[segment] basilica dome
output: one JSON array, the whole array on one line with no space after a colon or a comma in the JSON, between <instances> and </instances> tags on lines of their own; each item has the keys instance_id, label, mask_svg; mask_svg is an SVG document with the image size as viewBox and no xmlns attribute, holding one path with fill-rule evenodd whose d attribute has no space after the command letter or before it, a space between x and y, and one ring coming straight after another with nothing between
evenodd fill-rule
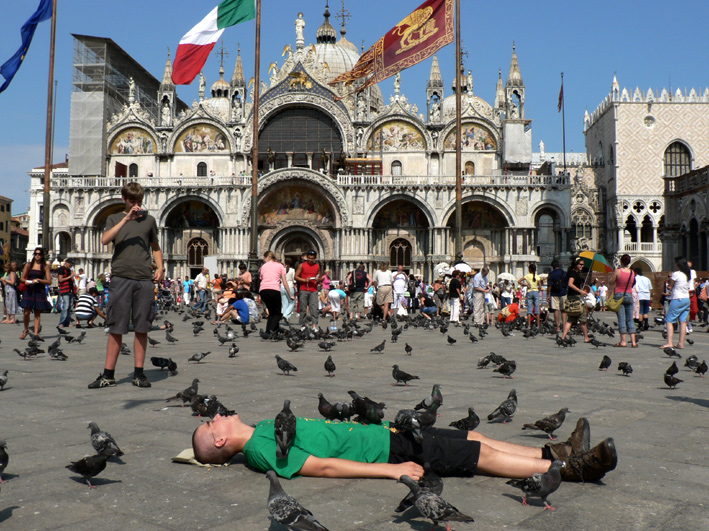
<instances>
[{"instance_id":1,"label":"basilica dome","mask_svg":"<svg viewBox=\"0 0 709 531\"><path fill-rule=\"evenodd\" d=\"M470 72L466 78L462 69L459 75L461 83L461 105L464 110L468 104L472 104L473 108L484 117L491 119L493 118L493 108L489 103L472 93L472 76ZM456 107L456 83L454 79L452 83L452 94L448 96L443 100L442 109L442 116L444 121L455 119ZM470 88L470 94L467 93Z\"/></svg>"}]
</instances>

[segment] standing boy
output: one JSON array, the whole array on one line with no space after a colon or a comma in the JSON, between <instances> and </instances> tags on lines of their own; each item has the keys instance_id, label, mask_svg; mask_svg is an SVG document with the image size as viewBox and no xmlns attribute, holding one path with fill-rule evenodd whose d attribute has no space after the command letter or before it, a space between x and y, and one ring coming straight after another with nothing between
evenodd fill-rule
<instances>
[{"instance_id":1,"label":"standing boy","mask_svg":"<svg viewBox=\"0 0 709 531\"><path fill-rule=\"evenodd\" d=\"M143 372L147 341L147 335L155 315L154 292L154 283L161 283L164 274L163 255L158 243L156 221L142 206L144 191L139 183L132 182L125 185L121 192L126 208L123 212L109 216L101 240L103 245L114 243L111 271L111 295L108 303L106 325L109 329L105 368L103 372L95 381L87 386L91 389L115 386L115 369L124 334L128 333L131 320L135 331L134 350L135 359L133 385L146 388L151 386ZM156 267L153 275L152 264L154 258Z\"/></svg>"}]
</instances>

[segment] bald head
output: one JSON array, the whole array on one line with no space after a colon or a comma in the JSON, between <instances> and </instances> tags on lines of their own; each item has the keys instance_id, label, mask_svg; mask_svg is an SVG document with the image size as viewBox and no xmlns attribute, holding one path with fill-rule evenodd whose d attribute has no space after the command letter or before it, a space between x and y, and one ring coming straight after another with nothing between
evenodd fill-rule
<instances>
[{"instance_id":1,"label":"bald head","mask_svg":"<svg viewBox=\"0 0 709 531\"><path fill-rule=\"evenodd\" d=\"M225 448L217 446L207 423L204 423L195 429L192 436L192 446L195 457L201 464L223 464L232 456L226 455Z\"/></svg>"}]
</instances>

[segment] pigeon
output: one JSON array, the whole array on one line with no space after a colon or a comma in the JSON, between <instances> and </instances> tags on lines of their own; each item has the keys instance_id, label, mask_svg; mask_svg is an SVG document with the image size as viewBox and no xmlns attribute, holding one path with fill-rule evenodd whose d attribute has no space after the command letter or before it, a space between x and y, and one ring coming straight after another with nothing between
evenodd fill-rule
<instances>
[{"instance_id":1,"label":"pigeon","mask_svg":"<svg viewBox=\"0 0 709 531\"><path fill-rule=\"evenodd\" d=\"M291 352L295 352L298 349L303 347L305 342L299 341L291 337L287 337L286 342L287 346L290 348Z\"/></svg>"},{"instance_id":2,"label":"pigeon","mask_svg":"<svg viewBox=\"0 0 709 531\"><path fill-rule=\"evenodd\" d=\"M662 350L667 356L671 358L673 357L682 358L681 354L673 347L666 347Z\"/></svg>"},{"instance_id":3,"label":"pigeon","mask_svg":"<svg viewBox=\"0 0 709 531\"><path fill-rule=\"evenodd\" d=\"M705 360L703 360L702 363L697 366L694 371L695 373L700 375L703 379L704 378L708 368L707 364Z\"/></svg>"},{"instance_id":4,"label":"pigeon","mask_svg":"<svg viewBox=\"0 0 709 531\"><path fill-rule=\"evenodd\" d=\"M329 352L336 344L335 342L329 341L321 341L318 343L318 347L323 350L327 352Z\"/></svg>"},{"instance_id":5,"label":"pigeon","mask_svg":"<svg viewBox=\"0 0 709 531\"><path fill-rule=\"evenodd\" d=\"M668 373L664 373L664 381L666 385L672 389L676 388L677 385L683 381Z\"/></svg>"},{"instance_id":6,"label":"pigeon","mask_svg":"<svg viewBox=\"0 0 709 531\"><path fill-rule=\"evenodd\" d=\"M190 357L188 358L187 362L194 361L200 363L205 357L211 353L211 351L206 351L208 352L198 352L194 354Z\"/></svg>"},{"instance_id":7,"label":"pigeon","mask_svg":"<svg viewBox=\"0 0 709 531\"><path fill-rule=\"evenodd\" d=\"M0 391L4 390L4 385L7 383L8 379L8 375L9 371L8 370L4 370L0 372Z\"/></svg>"},{"instance_id":8,"label":"pigeon","mask_svg":"<svg viewBox=\"0 0 709 531\"><path fill-rule=\"evenodd\" d=\"M604 355L601 362L599 366L599 370L602 371L607 371L609 367L610 367L612 363L612 359L607 355Z\"/></svg>"},{"instance_id":9,"label":"pigeon","mask_svg":"<svg viewBox=\"0 0 709 531\"><path fill-rule=\"evenodd\" d=\"M348 420L355 413L350 402L339 402L332 404L325 399L322 393L318 394L319 401L318 410L323 417L328 420Z\"/></svg>"},{"instance_id":10,"label":"pigeon","mask_svg":"<svg viewBox=\"0 0 709 531\"><path fill-rule=\"evenodd\" d=\"M453 427L460 430L465 430L470 431L475 430L480 423L480 419L472 407L468 407L468 416L456 421L450 423L449 426Z\"/></svg>"},{"instance_id":11,"label":"pigeon","mask_svg":"<svg viewBox=\"0 0 709 531\"><path fill-rule=\"evenodd\" d=\"M81 342L85 339L86 335L86 331L82 330L79 336L71 338L68 343L77 343L81 344Z\"/></svg>"},{"instance_id":12,"label":"pigeon","mask_svg":"<svg viewBox=\"0 0 709 531\"><path fill-rule=\"evenodd\" d=\"M328 376L330 377L334 377L334 371L336 370L336 366L330 354L327 359L324 363L324 369L328 372Z\"/></svg>"},{"instance_id":13,"label":"pigeon","mask_svg":"<svg viewBox=\"0 0 709 531\"><path fill-rule=\"evenodd\" d=\"M397 414L393 423L391 424L398 432L411 433L415 441L420 444L423 440L422 430L422 426L420 421L418 412L411 409L401 409Z\"/></svg>"},{"instance_id":14,"label":"pigeon","mask_svg":"<svg viewBox=\"0 0 709 531\"><path fill-rule=\"evenodd\" d=\"M285 459L288 455L290 447L293 443L296 433L296 418L290 409L290 400L284 400L283 409L277 415L274 420L274 428L277 445L276 455L277 459Z\"/></svg>"},{"instance_id":15,"label":"pigeon","mask_svg":"<svg viewBox=\"0 0 709 531\"><path fill-rule=\"evenodd\" d=\"M60 348L61 344L61 338L58 338L57 340L50 344L47 348L49 352L58 348Z\"/></svg>"},{"instance_id":16,"label":"pigeon","mask_svg":"<svg viewBox=\"0 0 709 531\"><path fill-rule=\"evenodd\" d=\"M197 416L202 417L207 415L207 409L209 398L207 395L195 394L192 398L190 402L190 407L193 412L193 416Z\"/></svg>"},{"instance_id":17,"label":"pigeon","mask_svg":"<svg viewBox=\"0 0 709 531\"><path fill-rule=\"evenodd\" d=\"M405 345L404 351L405 350L407 356L411 356L413 348L407 343Z\"/></svg>"},{"instance_id":18,"label":"pigeon","mask_svg":"<svg viewBox=\"0 0 709 531\"><path fill-rule=\"evenodd\" d=\"M151 357L152 365L161 369L166 368L168 369L169 374L175 374L177 370L177 365L171 358L155 357Z\"/></svg>"},{"instance_id":19,"label":"pigeon","mask_svg":"<svg viewBox=\"0 0 709 531\"><path fill-rule=\"evenodd\" d=\"M471 333L470 332L469 337L470 341L474 343L478 342L478 338Z\"/></svg>"},{"instance_id":20,"label":"pigeon","mask_svg":"<svg viewBox=\"0 0 709 531\"><path fill-rule=\"evenodd\" d=\"M151 346L155 347L157 345L161 343L161 342L152 338L151 339L148 335L148 342Z\"/></svg>"},{"instance_id":21,"label":"pigeon","mask_svg":"<svg viewBox=\"0 0 709 531\"><path fill-rule=\"evenodd\" d=\"M694 344L694 340L690 338L686 338L686 342L691 346L695 345Z\"/></svg>"},{"instance_id":22,"label":"pigeon","mask_svg":"<svg viewBox=\"0 0 709 531\"><path fill-rule=\"evenodd\" d=\"M222 336L219 334L217 329L215 329L215 335L220 345L224 345L226 343L230 341L230 340L228 337L224 336Z\"/></svg>"},{"instance_id":23,"label":"pigeon","mask_svg":"<svg viewBox=\"0 0 709 531\"><path fill-rule=\"evenodd\" d=\"M434 403L438 405L438 407L443 404L443 399L441 391L441 384L434 384L430 395L416 405L414 408L416 410L426 409L432 406Z\"/></svg>"},{"instance_id":24,"label":"pigeon","mask_svg":"<svg viewBox=\"0 0 709 531\"><path fill-rule=\"evenodd\" d=\"M217 398L215 395L210 395L208 399L205 401L207 405L206 416L214 418L217 414L224 417L229 416L235 415L237 411L227 409Z\"/></svg>"},{"instance_id":25,"label":"pigeon","mask_svg":"<svg viewBox=\"0 0 709 531\"><path fill-rule=\"evenodd\" d=\"M629 376L633 371L632 366L627 362L620 362L618 366L618 370L622 371L624 376Z\"/></svg>"},{"instance_id":26,"label":"pigeon","mask_svg":"<svg viewBox=\"0 0 709 531\"><path fill-rule=\"evenodd\" d=\"M439 521L443 521L447 523L447 530L450 531L449 521L474 522L473 518L460 512L460 511L433 492L422 489L417 482L407 475L402 475L398 481L405 484L410 490L413 495L413 504L420 513L424 517L432 520L436 528Z\"/></svg>"},{"instance_id":27,"label":"pigeon","mask_svg":"<svg viewBox=\"0 0 709 531\"><path fill-rule=\"evenodd\" d=\"M560 409L558 413L546 417L540 420L538 420L533 424L524 424L522 429L537 429L543 431L548 434L549 438L552 440L556 440L553 434L554 431L560 428L564 421L566 413L570 410L565 407Z\"/></svg>"},{"instance_id":28,"label":"pigeon","mask_svg":"<svg viewBox=\"0 0 709 531\"><path fill-rule=\"evenodd\" d=\"M96 488L91 483L89 478L94 477L103 471L106 467L106 461L112 454L111 448L105 453L87 457L66 466L66 468L84 477L85 481L89 486L89 488Z\"/></svg>"},{"instance_id":29,"label":"pigeon","mask_svg":"<svg viewBox=\"0 0 709 531\"><path fill-rule=\"evenodd\" d=\"M392 375L396 382L392 386L397 386L401 381L407 386L409 385L408 382L415 379L420 379L418 376L412 375L404 371L399 369L399 366L395 364L391 367L393 367Z\"/></svg>"},{"instance_id":30,"label":"pigeon","mask_svg":"<svg viewBox=\"0 0 709 531\"><path fill-rule=\"evenodd\" d=\"M392 343L396 343L398 340L399 334L400 336L403 332L403 329L399 328L397 329L393 329L392 332L391 339Z\"/></svg>"},{"instance_id":31,"label":"pigeon","mask_svg":"<svg viewBox=\"0 0 709 531\"><path fill-rule=\"evenodd\" d=\"M94 422L90 422L88 426L91 430L91 444L98 454L105 454L110 448L110 455L114 455L118 457L125 455L120 449L112 436L108 433L99 429L98 425Z\"/></svg>"},{"instance_id":32,"label":"pigeon","mask_svg":"<svg viewBox=\"0 0 709 531\"><path fill-rule=\"evenodd\" d=\"M269 470L266 475L270 482L270 488L267 505L270 514L276 521L285 526L292 531L329 531L313 515L312 513L301 505L292 497L286 494L282 488L276 474L273 470Z\"/></svg>"},{"instance_id":33,"label":"pigeon","mask_svg":"<svg viewBox=\"0 0 709 531\"><path fill-rule=\"evenodd\" d=\"M380 424L384 416L385 403L377 403L367 397L359 396L355 391L351 390L347 393L353 398L352 405L355 413L359 416L361 421L371 424Z\"/></svg>"},{"instance_id":34,"label":"pigeon","mask_svg":"<svg viewBox=\"0 0 709 531\"><path fill-rule=\"evenodd\" d=\"M454 338L452 338L449 334L447 337L447 341L449 345L453 345L458 341Z\"/></svg>"},{"instance_id":35,"label":"pigeon","mask_svg":"<svg viewBox=\"0 0 709 531\"><path fill-rule=\"evenodd\" d=\"M504 423L511 421L517 407L517 397L516 390L514 389L510 391L510 392L506 400L503 401L493 412L488 415L488 420L491 421L502 418Z\"/></svg>"},{"instance_id":36,"label":"pigeon","mask_svg":"<svg viewBox=\"0 0 709 531\"><path fill-rule=\"evenodd\" d=\"M126 343L122 343L120 352L122 356L123 355L129 355L131 354L131 350L130 349L127 345Z\"/></svg>"},{"instance_id":37,"label":"pigeon","mask_svg":"<svg viewBox=\"0 0 709 531\"><path fill-rule=\"evenodd\" d=\"M56 327L60 335L60 337L68 334L68 332L61 327L59 326Z\"/></svg>"},{"instance_id":38,"label":"pigeon","mask_svg":"<svg viewBox=\"0 0 709 531\"><path fill-rule=\"evenodd\" d=\"M384 350L386 342L386 340L383 340L382 343L370 349L370 352L375 352L380 353Z\"/></svg>"},{"instance_id":39,"label":"pigeon","mask_svg":"<svg viewBox=\"0 0 709 531\"><path fill-rule=\"evenodd\" d=\"M529 496L541 498L545 506L545 509L554 510L556 509L548 503L547 497L558 489L561 483L561 477L560 470L562 466L562 462L558 460L554 460L547 473L538 473L526 479L512 479L506 482L507 484L520 489L524 492L522 501L523 505L529 505L526 500Z\"/></svg>"},{"instance_id":40,"label":"pigeon","mask_svg":"<svg viewBox=\"0 0 709 531\"><path fill-rule=\"evenodd\" d=\"M295 366L288 361L282 358L278 355L275 356L277 362L278 368L283 371L283 375L290 375L290 371L298 372L298 370Z\"/></svg>"},{"instance_id":41,"label":"pigeon","mask_svg":"<svg viewBox=\"0 0 709 531\"><path fill-rule=\"evenodd\" d=\"M685 367L687 367L691 370L695 370L699 365L698 358L696 355L690 355L685 361Z\"/></svg>"},{"instance_id":42,"label":"pigeon","mask_svg":"<svg viewBox=\"0 0 709 531\"><path fill-rule=\"evenodd\" d=\"M229 349L229 358L235 358L239 351L239 347L234 343L233 342L231 346Z\"/></svg>"},{"instance_id":43,"label":"pigeon","mask_svg":"<svg viewBox=\"0 0 709 531\"><path fill-rule=\"evenodd\" d=\"M490 352L489 357L490 357L490 361L495 365L499 366L503 364L507 360L502 356L498 355L494 352Z\"/></svg>"},{"instance_id":44,"label":"pigeon","mask_svg":"<svg viewBox=\"0 0 709 531\"><path fill-rule=\"evenodd\" d=\"M6 468L9 462L9 455L7 452L7 445L5 440L0 440L0 483L6 483L2 478L2 474Z\"/></svg>"},{"instance_id":45,"label":"pigeon","mask_svg":"<svg viewBox=\"0 0 709 531\"><path fill-rule=\"evenodd\" d=\"M179 340L171 335L169 331L166 330L166 340L171 344L179 341Z\"/></svg>"},{"instance_id":46,"label":"pigeon","mask_svg":"<svg viewBox=\"0 0 709 531\"><path fill-rule=\"evenodd\" d=\"M491 360L489 355L478 359L477 368L480 369L486 369Z\"/></svg>"},{"instance_id":47,"label":"pigeon","mask_svg":"<svg viewBox=\"0 0 709 531\"><path fill-rule=\"evenodd\" d=\"M676 364L676 362L672 362L674 363L665 371L665 375L666 374L673 376L679 372L679 370Z\"/></svg>"},{"instance_id":48,"label":"pigeon","mask_svg":"<svg viewBox=\"0 0 709 531\"><path fill-rule=\"evenodd\" d=\"M493 370L493 372L497 372L503 375L503 379L508 378L513 379L512 375L516 370L516 362L513 360L507 360L498 367Z\"/></svg>"},{"instance_id":49,"label":"pigeon","mask_svg":"<svg viewBox=\"0 0 709 531\"><path fill-rule=\"evenodd\" d=\"M49 352L50 356L51 359L61 361L65 361L69 358L68 357L61 349L57 348L57 349L52 350Z\"/></svg>"},{"instance_id":50,"label":"pigeon","mask_svg":"<svg viewBox=\"0 0 709 531\"><path fill-rule=\"evenodd\" d=\"M442 494L443 486L443 482L442 478L432 471L430 463L427 461L423 463L424 474L418 482L418 484L421 490L431 492L439 496ZM395 512L403 512L409 507L413 506L414 502L414 496L413 492L409 492L401 501L395 509Z\"/></svg>"},{"instance_id":51,"label":"pigeon","mask_svg":"<svg viewBox=\"0 0 709 531\"><path fill-rule=\"evenodd\" d=\"M600 341L595 338L590 339L590 343L598 349L598 347L606 347L607 345L603 342Z\"/></svg>"},{"instance_id":52,"label":"pigeon","mask_svg":"<svg viewBox=\"0 0 709 531\"><path fill-rule=\"evenodd\" d=\"M192 397L198 392L198 385L200 381L199 379L195 378L192 382L191 386L178 393L174 396L166 399L166 402L169 402L173 400L182 400L182 408L187 403L191 401Z\"/></svg>"}]
</instances>

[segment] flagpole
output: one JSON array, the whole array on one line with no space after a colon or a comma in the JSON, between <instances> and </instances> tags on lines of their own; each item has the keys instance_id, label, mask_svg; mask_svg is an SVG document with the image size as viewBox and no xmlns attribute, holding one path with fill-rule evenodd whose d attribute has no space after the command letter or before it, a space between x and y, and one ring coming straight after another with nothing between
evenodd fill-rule
<instances>
[{"instance_id":1,"label":"flagpole","mask_svg":"<svg viewBox=\"0 0 709 531\"><path fill-rule=\"evenodd\" d=\"M456 155L455 169L456 185L455 218L456 222L455 237L455 261L462 260L462 195L461 154L461 78L460 80L461 52L460 21L460 0L456 0L455 11L456 67L455 71L456 81Z\"/></svg>"},{"instance_id":2,"label":"flagpole","mask_svg":"<svg viewBox=\"0 0 709 531\"><path fill-rule=\"evenodd\" d=\"M258 121L259 101L260 79L260 33L261 11L261 0L256 0L256 19L255 42L254 88L253 110L252 117L253 122L252 143L252 174L251 197L251 211L250 244L249 261L252 271L252 275L256 273L257 269L258 255L258 207L257 203L258 195L258 165L259 145L258 140L259 126Z\"/></svg>"},{"instance_id":3,"label":"flagpole","mask_svg":"<svg viewBox=\"0 0 709 531\"><path fill-rule=\"evenodd\" d=\"M566 155L565 140L565 95L563 92L563 79L565 73L561 72L562 99L561 103L562 105L562 122L563 144L563 157L564 171L564 175L566 175L567 167Z\"/></svg>"},{"instance_id":4,"label":"flagpole","mask_svg":"<svg viewBox=\"0 0 709 531\"><path fill-rule=\"evenodd\" d=\"M47 114L45 144L45 161L44 184L43 202L42 211L43 216L42 227L42 245L47 256L50 252L52 239L50 233L49 221L50 213L50 189L52 146L53 104L54 84L55 45L57 6L57 0L53 0L52 11L50 43L50 58L48 78Z\"/></svg>"}]
</instances>

